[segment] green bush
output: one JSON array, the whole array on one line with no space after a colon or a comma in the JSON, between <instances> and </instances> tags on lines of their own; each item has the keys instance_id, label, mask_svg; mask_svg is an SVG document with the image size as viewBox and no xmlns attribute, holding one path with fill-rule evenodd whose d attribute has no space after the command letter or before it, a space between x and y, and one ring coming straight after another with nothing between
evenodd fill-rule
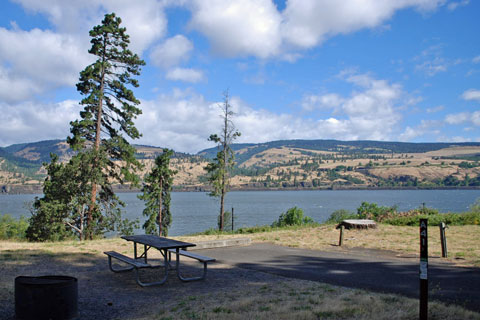
<instances>
[{"instance_id":1,"label":"green bush","mask_svg":"<svg viewBox=\"0 0 480 320\"><path fill-rule=\"evenodd\" d=\"M443 222L449 225L480 225L480 213L466 212L468 213L451 213L432 215L421 215L392 218L384 221L384 223L400 226L418 226L420 219L428 219L428 223L431 225L437 225Z\"/></svg>"},{"instance_id":2,"label":"green bush","mask_svg":"<svg viewBox=\"0 0 480 320\"><path fill-rule=\"evenodd\" d=\"M409 215L399 216L390 218L383 221L385 223L393 225L402 226L418 226L420 219L428 219L428 223L431 225L437 225L443 222L449 225L480 225L480 211L471 211L463 213L444 213L444 214L436 212L434 209L430 209L425 212L418 211L412 210Z\"/></svg>"},{"instance_id":3,"label":"green bush","mask_svg":"<svg viewBox=\"0 0 480 320\"><path fill-rule=\"evenodd\" d=\"M339 210L334 211L326 221L325 223L329 224L333 224L340 223L344 220L349 219L359 219L359 218L358 214L356 214L347 210L343 209L339 209Z\"/></svg>"},{"instance_id":4,"label":"green bush","mask_svg":"<svg viewBox=\"0 0 480 320\"><path fill-rule=\"evenodd\" d=\"M397 209L395 206L389 207L383 206L379 206L375 203L362 202L361 206L357 210L357 214L359 219L372 219L376 221L381 221L384 217L389 216L396 213Z\"/></svg>"},{"instance_id":5,"label":"green bush","mask_svg":"<svg viewBox=\"0 0 480 320\"><path fill-rule=\"evenodd\" d=\"M18 240L25 239L25 232L29 225L27 220L23 216L18 219L13 218L10 214L5 214L0 217L0 240L14 239Z\"/></svg>"},{"instance_id":6,"label":"green bush","mask_svg":"<svg viewBox=\"0 0 480 320\"><path fill-rule=\"evenodd\" d=\"M282 213L277 221L273 222L272 227L279 227L299 225L309 224L315 222L310 217L306 216L304 218L304 214L302 209L295 207L288 209L286 213Z\"/></svg>"}]
</instances>

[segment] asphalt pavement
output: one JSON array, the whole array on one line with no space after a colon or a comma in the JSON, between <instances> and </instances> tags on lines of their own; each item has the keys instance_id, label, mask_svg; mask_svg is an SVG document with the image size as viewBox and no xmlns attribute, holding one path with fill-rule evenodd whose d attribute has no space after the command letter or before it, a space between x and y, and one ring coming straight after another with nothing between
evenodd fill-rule
<instances>
[{"instance_id":1,"label":"asphalt pavement","mask_svg":"<svg viewBox=\"0 0 480 320\"><path fill-rule=\"evenodd\" d=\"M339 248L335 251L320 251L286 247L263 243L248 246L228 247L198 250L197 252L214 258L221 262L241 268L254 270L287 277L321 282L348 287L370 290L377 292L393 293L400 294L414 298L419 298L419 258L412 256L399 256L393 253L379 250L357 249L345 250ZM480 268L474 268L460 267L437 258L429 258L428 278L429 282L429 300L438 300L459 305L475 311L480 312Z\"/></svg>"}]
</instances>

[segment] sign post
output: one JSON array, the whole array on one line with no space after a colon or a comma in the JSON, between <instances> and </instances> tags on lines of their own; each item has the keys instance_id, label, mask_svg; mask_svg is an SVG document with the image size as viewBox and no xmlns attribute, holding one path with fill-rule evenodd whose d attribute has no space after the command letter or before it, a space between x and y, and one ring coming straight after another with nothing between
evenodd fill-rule
<instances>
[{"instance_id":1,"label":"sign post","mask_svg":"<svg viewBox=\"0 0 480 320\"><path fill-rule=\"evenodd\" d=\"M427 232L428 224L428 219L420 219L420 319L423 320L428 318L428 230Z\"/></svg>"},{"instance_id":2,"label":"sign post","mask_svg":"<svg viewBox=\"0 0 480 320\"><path fill-rule=\"evenodd\" d=\"M442 222L439 224L440 230L440 237L442 249L442 257L444 258L448 257L447 243L446 238L445 230L447 227L444 222Z\"/></svg>"}]
</instances>

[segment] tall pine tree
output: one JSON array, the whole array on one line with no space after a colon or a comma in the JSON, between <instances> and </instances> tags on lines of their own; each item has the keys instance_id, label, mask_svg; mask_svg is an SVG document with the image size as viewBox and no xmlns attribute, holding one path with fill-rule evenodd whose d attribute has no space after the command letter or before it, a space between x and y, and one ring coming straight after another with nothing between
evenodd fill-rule
<instances>
[{"instance_id":1,"label":"tall pine tree","mask_svg":"<svg viewBox=\"0 0 480 320\"><path fill-rule=\"evenodd\" d=\"M90 32L92 46L89 52L97 57L96 61L81 72L77 89L84 98L80 101L84 108L80 113L81 120L71 122L71 136L67 140L72 148L81 153L89 154L91 170L88 178L91 190L90 199L86 216L87 236L91 239L96 229L106 216L117 210L116 206L119 201L113 192L111 183L114 181L122 183L129 182L135 185L139 182L135 171L142 165L134 158L135 148L131 146L123 135L135 140L141 136L133 122L136 117L141 114L141 110L137 107L140 103L128 87L138 87L138 81L132 77L140 75L141 66L145 65L144 61L128 49L129 39L125 28L120 27L121 19L112 13L106 15L101 25L95 26Z\"/></svg>"},{"instance_id":2,"label":"tall pine tree","mask_svg":"<svg viewBox=\"0 0 480 320\"><path fill-rule=\"evenodd\" d=\"M169 168L170 159L173 155L173 151L165 148L162 154L155 159L155 164L151 172L145 177L145 184L142 189L143 193L137 197L146 202L146 207L143 212L143 215L148 217L143 226L145 230L146 234L156 234L160 236L168 236L168 229L171 223L171 218L170 205L171 195L170 195L173 184L173 176L178 172Z\"/></svg>"},{"instance_id":3,"label":"tall pine tree","mask_svg":"<svg viewBox=\"0 0 480 320\"><path fill-rule=\"evenodd\" d=\"M234 165L234 161L235 157L234 152L231 147L232 141L241 135L241 133L237 131L231 118L233 117L234 113L229 102L229 94L227 90L224 94L224 102L219 106L221 110L222 124L222 129L220 135L214 134L210 135L209 140L210 141L217 143L218 149L217 156L204 168L207 172L208 176L208 180L213 189L209 195L220 198L220 210L218 222L219 230L223 231L225 222L224 210L225 204L225 196L229 190L230 180L230 175Z\"/></svg>"}]
</instances>

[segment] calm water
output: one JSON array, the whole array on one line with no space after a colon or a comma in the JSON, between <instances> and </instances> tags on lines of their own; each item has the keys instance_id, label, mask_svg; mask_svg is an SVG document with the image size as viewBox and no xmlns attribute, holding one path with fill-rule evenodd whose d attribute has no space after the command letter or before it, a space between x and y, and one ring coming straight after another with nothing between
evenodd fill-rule
<instances>
[{"instance_id":1,"label":"calm water","mask_svg":"<svg viewBox=\"0 0 480 320\"><path fill-rule=\"evenodd\" d=\"M236 228L250 226L270 224L277 219L281 213L294 206L302 208L306 214L318 222L324 222L334 210L341 209L355 211L362 201L372 202L387 206L397 205L399 209L403 211L419 207L424 203L429 207L437 209L441 212L464 212L480 197L480 190L381 190L375 191L357 190L329 191L259 191L229 192L226 199L226 210L234 208ZM205 193L193 192L176 192L172 194L171 208L173 221L169 234L173 236L203 231L210 228L216 227L219 205L218 200L210 197ZM8 213L16 217L23 215L27 217L30 215L25 203L34 199L35 195L0 195L0 214ZM142 210L145 204L137 198L135 193L121 193L120 198L127 203L125 217L132 218L139 218L143 224Z\"/></svg>"}]
</instances>

